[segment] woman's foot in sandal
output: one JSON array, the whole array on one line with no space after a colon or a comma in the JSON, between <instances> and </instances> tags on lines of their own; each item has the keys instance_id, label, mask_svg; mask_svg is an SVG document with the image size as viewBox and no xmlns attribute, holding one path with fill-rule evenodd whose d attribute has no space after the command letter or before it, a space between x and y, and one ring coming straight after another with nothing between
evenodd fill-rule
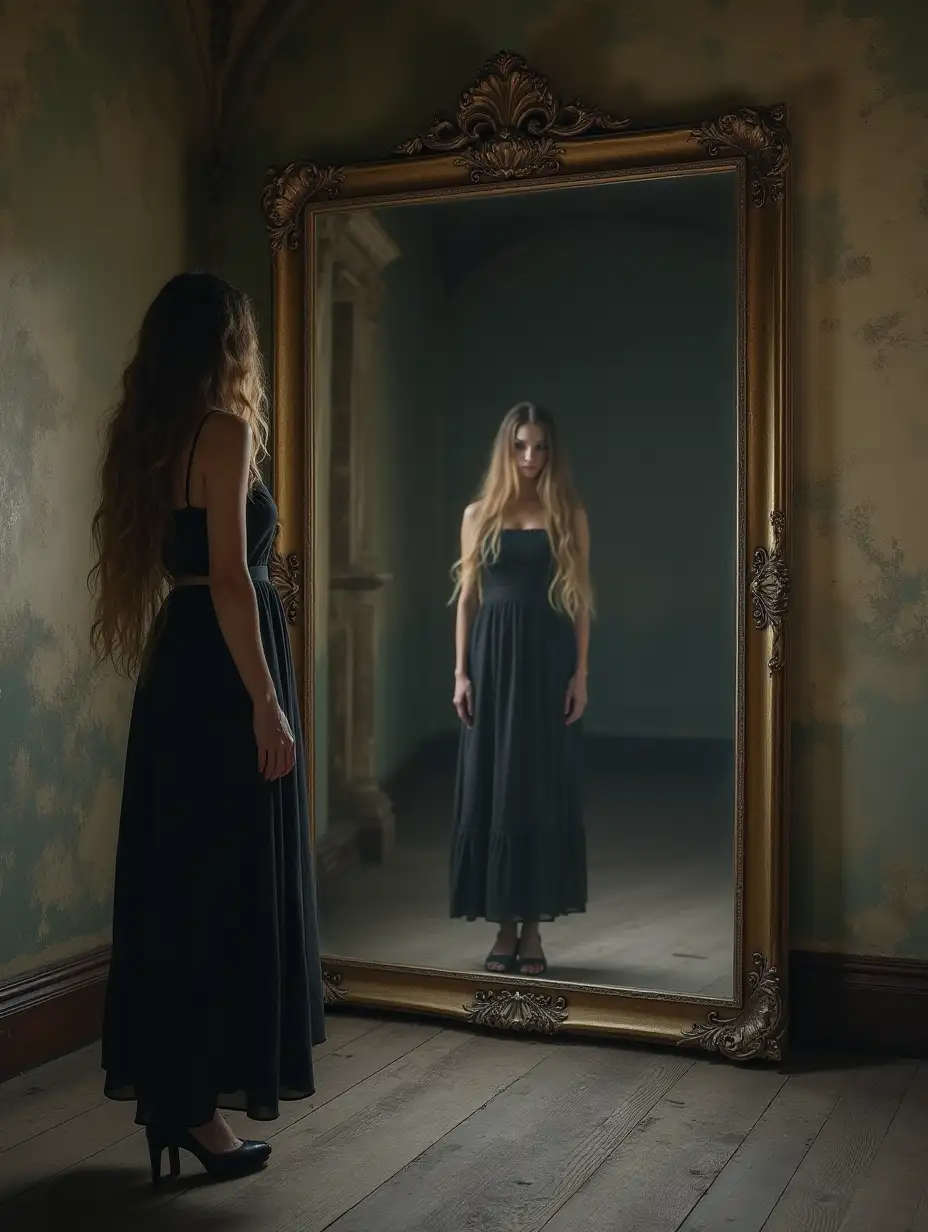
<instances>
[{"instance_id":1,"label":"woman's foot in sandal","mask_svg":"<svg viewBox=\"0 0 928 1232\"><path fill-rule=\"evenodd\" d=\"M527 977L538 977L544 975L547 969L547 963L537 928L528 928L524 927L518 945L516 968L518 974Z\"/></svg>"},{"instance_id":2,"label":"woman's foot in sandal","mask_svg":"<svg viewBox=\"0 0 928 1232\"><path fill-rule=\"evenodd\" d=\"M485 970L490 973L499 974L509 974L515 969L519 944L518 934L514 926L510 928L505 927L500 929L493 949L485 961Z\"/></svg>"}]
</instances>

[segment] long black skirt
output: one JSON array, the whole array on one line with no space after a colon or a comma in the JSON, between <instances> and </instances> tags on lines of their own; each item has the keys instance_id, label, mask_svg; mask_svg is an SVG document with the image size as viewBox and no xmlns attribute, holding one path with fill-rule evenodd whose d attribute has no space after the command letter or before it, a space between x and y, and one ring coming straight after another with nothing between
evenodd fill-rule
<instances>
[{"instance_id":1,"label":"long black skirt","mask_svg":"<svg viewBox=\"0 0 928 1232\"><path fill-rule=\"evenodd\" d=\"M299 754L291 774L270 784L258 772L251 703L220 630L208 586L179 587L167 599L153 629L150 657L136 690L129 734L116 864L112 959L106 996L102 1059L108 1098L137 1101L136 1119L141 1125L162 1122L191 1127L208 1122L217 1107L242 1110L257 1121L277 1118L280 1100L306 1098L314 1091L311 1047L325 1038L315 896L308 826L307 788L294 673L283 609L274 586L260 581L256 588L263 645L280 703L292 726Z\"/></svg>"},{"instance_id":2,"label":"long black skirt","mask_svg":"<svg viewBox=\"0 0 928 1232\"><path fill-rule=\"evenodd\" d=\"M566 725L565 700L576 661L576 642L572 624L552 610L543 587L532 601L507 593L487 595L477 614L470 641L468 669L474 692L474 726L462 728L459 745L450 864L450 916L504 923L550 920L586 910L587 886L586 847L582 802L581 723Z\"/></svg>"}]
</instances>

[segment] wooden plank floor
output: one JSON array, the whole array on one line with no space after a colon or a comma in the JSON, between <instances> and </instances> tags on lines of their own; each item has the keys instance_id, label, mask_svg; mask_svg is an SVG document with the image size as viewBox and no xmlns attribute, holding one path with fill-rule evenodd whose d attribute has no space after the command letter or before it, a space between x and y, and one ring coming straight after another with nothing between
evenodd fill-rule
<instances>
[{"instance_id":1,"label":"wooden plank floor","mask_svg":"<svg viewBox=\"0 0 928 1232\"><path fill-rule=\"evenodd\" d=\"M484 1034L428 1022L338 1014L330 1019L330 1039L317 1050L317 1093L312 1100L290 1105L269 1129L274 1153L268 1170L225 1186L209 1183L195 1161L183 1155L183 1176L151 1189L144 1142L130 1109L102 1099L97 1048L89 1048L0 1086L0 1227L5 1232L86 1229L96 1232L204 1232L542 1232L928 1232L928 1067L907 1061L805 1055L782 1070L732 1066L680 1050Z\"/></svg>"}]
</instances>

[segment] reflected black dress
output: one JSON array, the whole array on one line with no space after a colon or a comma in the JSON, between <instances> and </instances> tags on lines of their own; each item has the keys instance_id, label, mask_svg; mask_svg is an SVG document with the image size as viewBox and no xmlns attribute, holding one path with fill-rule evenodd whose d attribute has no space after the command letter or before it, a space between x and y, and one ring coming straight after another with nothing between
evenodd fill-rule
<instances>
[{"instance_id":1,"label":"reflected black dress","mask_svg":"<svg viewBox=\"0 0 928 1232\"><path fill-rule=\"evenodd\" d=\"M116 865L112 959L106 995L103 1046L106 1096L137 1101L136 1121L189 1128L209 1122L217 1107L244 1110L254 1120L277 1118L280 1100L306 1098L314 1092L311 1046L325 1039L315 897L308 827L307 788L294 675L284 611L266 570L277 524L277 509L267 488L259 483L249 495L246 512L248 562L255 586L263 647L280 702L296 737L297 759L292 773L269 783L258 772L251 702L218 625L208 585L180 586L169 594L154 624L147 662L136 690L129 733ZM191 506L174 512L165 561L172 576L209 574L206 510Z\"/></svg>"},{"instance_id":2,"label":"reflected black dress","mask_svg":"<svg viewBox=\"0 0 928 1232\"><path fill-rule=\"evenodd\" d=\"M576 637L572 622L552 607L548 595L554 564L548 534L542 530L503 530L498 558L483 569L481 602L471 630L468 667L474 698L474 726L461 728L451 855L451 917L480 918L499 923L549 920L586 909L587 877L581 789L580 724L565 724L565 696L576 667Z\"/></svg>"}]
</instances>

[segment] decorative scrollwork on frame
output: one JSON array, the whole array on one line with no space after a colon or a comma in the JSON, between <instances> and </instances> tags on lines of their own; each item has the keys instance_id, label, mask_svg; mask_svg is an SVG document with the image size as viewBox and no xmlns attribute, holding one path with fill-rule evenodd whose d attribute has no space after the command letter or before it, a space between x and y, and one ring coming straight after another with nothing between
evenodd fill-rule
<instances>
[{"instance_id":1,"label":"decorative scrollwork on frame","mask_svg":"<svg viewBox=\"0 0 928 1232\"><path fill-rule=\"evenodd\" d=\"M277 252L285 248L295 249L299 246L303 208L310 199L322 195L331 198L337 197L344 175L342 170L334 166L321 167L311 162L292 162L281 170L270 172L271 178L262 195L262 206L265 215L272 251Z\"/></svg>"},{"instance_id":2,"label":"decorative scrollwork on frame","mask_svg":"<svg viewBox=\"0 0 928 1232\"><path fill-rule=\"evenodd\" d=\"M749 164L752 202L758 208L783 199L786 175L790 158L790 136L786 121L786 108L780 104L766 109L743 108L726 114L697 126L692 132L693 138L706 148L710 157L717 157L733 151L744 156Z\"/></svg>"},{"instance_id":3,"label":"decorative scrollwork on frame","mask_svg":"<svg viewBox=\"0 0 928 1232\"><path fill-rule=\"evenodd\" d=\"M472 1003L464 1006L468 1021L476 1025L523 1033L554 1034L568 1018L566 999L539 993L504 990L498 991L481 991L477 992Z\"/></svg>"},{"instance_id":4,"label":"decorative scrollwork on frame","mask_svg":"<svg viewBox=\"0 0 928 1232\"><path fill-rule=\"evenodd\" d=\"M324 1005L331 1005L343 1001L346 995L341 986L342 982L342 977L341 973L323 965L322 969L323 997Z\"/></svg>"},{"instance_id":5,"label":"decorative scrollwork on frame","mask_svg":"<svg viewBox=\"0 0 928 1232\"><path fill-rule=\"evenodd\" d=\"M559 148L551 138L536 139L515 135L491 144L484 144L465 149L455 161L470 168L472 182L528 178L526 177L556 174L559 168Z\"/></svg>"},{"instance_id":6,"label":"decorative scrollwork on frame","mask_svg":"<svg viewBox=\"0 0 928 1232\"><path fill-rule=\"evenodd\" d=\"M706 1022L695 1025L684 1032L680 1045L695 1044L707 1052L716 1052L733 1061L767 1060L776 1062L782 1059L782 1040L786 1025L786 1014L782 1000L778 971L761 953L754 953L753 958L755 969L748 977L750 992L746 1004L738 1015L724 1019L715 1012L710 1012Z\"/></svg>"},{"instance_id":7,"label":"decorative scrollwork on frame","mask_svg":"<svg viewBox=\"0 0 928 1232\"><path fill-rule=\"evenodd\" d=\"M291 625L296 624L299 613L301 594L300 578L301 568L299 555L293 551L282 557L276 547L272 549L268 566L269 576L281 599L287 621Z\"/></svg>"},{"instance_id":8,"label":"decorative scrollwork on frame","mask_svg":"<svg viewBox=\"0 0 928 1232\"><path fill-rule=\"evenodd\" d=\"M786 523L785 515L780 511L774 511L770 516L773 535L772 549L757 548L753 555L750 589L752 611L755 627L761 631L770 629L772 633L772 646L767 668L772 676L781 671L785 663L784 643L785 623L791 603L791 580L783 548Z\"/></svg>"},{"instance_id":9,"label":"decorative scrollwork on frame","mask_svg":"<svg viewBox=\"0 0 928 1232\"><path fill-rule=\"evenodd\" d=\"M613 117L600 110L586 107L578 100L565 104L553 94L545 77L531 70L523 58L505 50L491 59L473 85L461 96L453 118L439 115L425 132L395 147L393 154L415 156L428 152L439 154L458 153L457 163L470 169L472 182L496 181L555 174L560 168L558 139L569 140L625 129L632 121Z\"/></svg>"}]
</instances>

